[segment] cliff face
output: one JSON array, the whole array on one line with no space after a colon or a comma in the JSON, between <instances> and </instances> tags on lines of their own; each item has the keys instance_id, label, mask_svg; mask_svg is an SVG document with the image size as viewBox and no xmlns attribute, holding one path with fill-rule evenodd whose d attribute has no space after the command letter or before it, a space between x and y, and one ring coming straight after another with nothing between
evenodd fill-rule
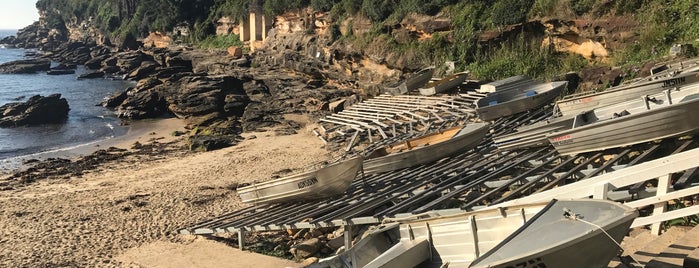
<instances>
[{"instance_id":1,"label":"cliff face","mask_svg":"<svg viewBox=\"0 0 699 268\"><path fill-rule=\"evenodd\" d=\"M260 64L290 68L317 77L328 77L338 84L360 89L369 96L381 93L381 84L398 80L404 75L429 65L438 66L437 76L445 74L445 62L455 61L459 72L474 60L472 55L484 55L505 44L527 39L523 42L566 54L578 54L591 63L610 63L614 53L637 43L646 29L641 29L638 16L614 15L612 11L599 15L572 15L567 12L565 17L537 17L524 22L489 28L493 30L481 30L487 22L479 22L477 26L467 25L462 13L446 8L430 15L411 13L404 14L400 20L390 19L380 22L366 16L345 14L339 17L331 12L319 12L309 8L302 8L276 16L272 21L274 26L253 59ZM172 10L172 1L110 1L102 2L90 0L67 1L86 4L85 10L78 13L76 7L61 6L59 2L39 1L42 15L40 22L24 29L19 33L26 42L17 46L54 49L62 42L68 41L135 49L141 45L136 39L151 36L144 41L156 47L167 46L162 40L169 38L151 30L163 20L148 10L159 7L164 14L176 14L169 22L184 19L183 14L207 20L190 23L192 36L202 35L201 29L210 28L208 34L239 34L238 19L230 15L215 12L192 15L200 10L219 10L210 3L208 7L191 5L202 1L182 1L182 7ZM487 16L490 11L486 8L480 11L487 14L466 13L473 21ZM138 35L123 35L122 29L127 24L138 30ZM475 29L465 35L462 30L469 27ZM189 14L182 10L191 6ZM140 30L150 30L141 34Z\"/></svg>"}]
</instances>

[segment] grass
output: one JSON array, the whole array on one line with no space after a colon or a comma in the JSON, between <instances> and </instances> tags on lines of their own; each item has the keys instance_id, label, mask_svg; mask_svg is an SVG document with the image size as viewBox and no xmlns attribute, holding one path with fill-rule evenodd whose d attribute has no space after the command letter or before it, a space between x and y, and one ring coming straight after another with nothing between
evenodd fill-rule
<instances>
[{"instance_id":1,"label":"grass","mask_svg":"<svg viewBox=\"0 0 699 268\"><path fill-rule=\"evenodd\" d=\"M227 35L214 35L206 37L204 40L200 41L198 45L202 48L207 49L212 48L225 49L232 46L242 47L240 48L246 49L242 41L240 41L239 36L234 34Z\"/></svg>"}]
</instances>

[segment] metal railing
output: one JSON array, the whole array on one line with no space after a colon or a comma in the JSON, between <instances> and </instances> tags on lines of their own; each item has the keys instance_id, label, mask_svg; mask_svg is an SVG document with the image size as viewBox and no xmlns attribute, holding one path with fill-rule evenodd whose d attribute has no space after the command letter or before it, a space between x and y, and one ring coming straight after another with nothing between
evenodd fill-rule
<instances>
[{"instance_id":1,"label":"metal railing","mask_svg":"<svg viewBox=\"0 0 699 268\"><path fill-rule=\"evenodd\" d=\"M560 187L499 204L496 206L505 206L550 200L554 198L562 199L583 198L607 199L609 192L617 189L657 179L656 195L624 203L630 207L639 208L654 206L652 215L637 218L630 227L637 227L652 224L651 232L659 235L661 222L692 215L699 214L699 206L691 206L670 211L666 209L668 201L688 197L699 194L699 185L678 190L674 190L671 183L671 175L699 167L699 148L697 148L650 161L580 181Z\"/></svg>"}]
</instances>

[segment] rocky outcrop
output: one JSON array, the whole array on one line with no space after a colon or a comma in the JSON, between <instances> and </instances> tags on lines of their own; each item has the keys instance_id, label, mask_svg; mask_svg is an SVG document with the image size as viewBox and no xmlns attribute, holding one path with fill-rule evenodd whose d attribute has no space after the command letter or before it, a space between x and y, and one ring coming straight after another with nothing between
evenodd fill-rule
<instances>
[{"instance_id":1,"label":"rocky outcrop","mask_svg":"<svg viewBox=\"0 0 699 268\"><path fill-rule=\"evenodd\" d=\"M26 60L18 60L0 64L0 73L7 74L26 74L35 73L41 71L46 71L50 70L51 61L46 59L30 59Z\"/></svg>"},{"instance_id":2,"label":"rocky outcrop","mask_svg":"<svg viewBox=\"0 0 699 268\"><path fill-rule=\"evenodd\" d=\"M0 106L0 127L32 126L41 124L60 123L65 121L68 115L69 107L67 100L59 94L55 94L45 97L38 95L29 98L26 102L20 103L10 103Z\"/></svg>"}]
</instances>

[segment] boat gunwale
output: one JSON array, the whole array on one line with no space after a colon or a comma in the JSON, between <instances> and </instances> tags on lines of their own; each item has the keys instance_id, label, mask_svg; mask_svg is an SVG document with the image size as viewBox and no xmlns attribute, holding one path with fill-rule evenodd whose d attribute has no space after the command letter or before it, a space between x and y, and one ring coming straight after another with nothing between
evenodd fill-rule
<instances>
[{"instance_id":1,"label":"boat gunwale","mask_svg":"<svg viewBox=\"0 0 699 268\"><path fill-rule=\"evenodd\" d=\"M357 156L350 158L346 159L329 164L320 168L279 178L267 180L262 182L252 183L249 185L235 189L239 195L242 193L246 193L254 191L261 189L268 189L268 188L296 181L308 179L309 175L311 175L319 172L322 170L334 168L338 167L342 165L350 163L350 162L359 161L358 165L362 165L363 160L363 156Z\"/></svg>"},{"instance_id":2,"label":"boat gunwale","mask_svg":"<svg viewBox=\"0 0 699 268\"><path fill-rule=\"evenodd\" d=\"M493 97L507 93L509 91L501 91L490 93L486 96L479 99L476 103L477 110L480 109L484 109L490 107L496 107L502 105L516 102L530 99L535 96L544 95L550 94L557 89L566 85L568 81L552 81L554 82L543 83L539 84L533 87L541 87L545 89L539 90L534 90L537 94L533 96L526 96L525 94L530 91L519 90L521 94L514 95L515 97L503 102L499 102L494 105L489 105L481 107L478 105L481 100L490 100L489 97L493 96ZM544 86L547 86L550 85L550 88L544 88ZM500 92L502 94L497 94Z\"/></svg>"}]
</instances>

